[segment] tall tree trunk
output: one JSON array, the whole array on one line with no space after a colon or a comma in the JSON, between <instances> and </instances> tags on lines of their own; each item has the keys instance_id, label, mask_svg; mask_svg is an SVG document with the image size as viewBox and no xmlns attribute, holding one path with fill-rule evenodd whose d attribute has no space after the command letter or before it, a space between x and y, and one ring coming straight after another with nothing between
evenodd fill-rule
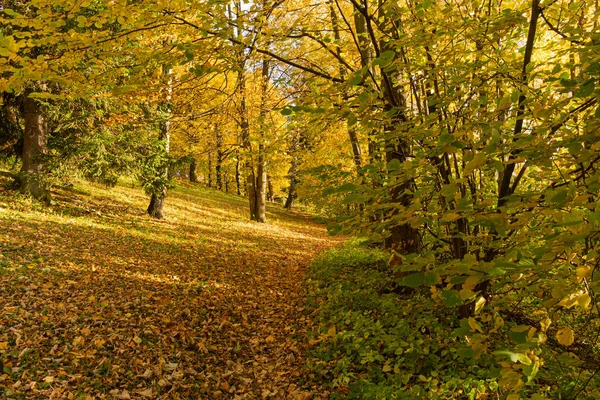
<instances>
[{"instance_id":1,"label":"tall tree trunk","mask_svg":"<svg viewBox=\"0 0 600 400\"><path fill-rule=\"evenodd\" d=\"M167 188L166 184L169 172L168 166L165 166L161 172L164 182L158 190L154 193L152 193L150 202L147 211L150 216L154 218L160 219L164 218L164 202L167 192ZM164 142L165 152L168 156L169 151L170 133L170 121L167 120L160 123L159 140Z\"/></svg>"},{"instance_id":2,"label":"tall tree trunk","mask_svg":"<svg viewBox=\"0 0 600 400\"><path fill-rule=\"evenodd\" d=\"M160 117L164 119L160 123L158 140L164 144L164 150L165 156L168 156L170 148L170 118L171 84L170 76L171 70L167 67L163 65L163 73L166 79L166 97L164 102L162 102L161 107L166 115ZM163 180L160 186L155 192L151 194L151 199L147 211L150 216L154 218L160 219L164 218L164 202L167 192L167 185L169 174L169 169L166 163L161 171L159 171Z\"/></svg>"},{"instance_id":3,"label":"tall tree trunk","mask_svg":"<svg viewBox=\"0 0 600 400\"><path fill-rule=\"evenodd\" d=\"M293 156L291 163L291 166L289 172L290 185L288 191L288 195L284 204L284 208L291 209L293 204L296 193L296 188L298 168L298 160L296 156Z\"/></svg>"},{"instance_id":4,"label":"tall tree trunk","mask_svg":"<svg viewBox=\"0 0 600 400\"><path fill-rule=\"evenodd\" d=\"M198 183L197 170L197 163L196 159L193 155L190 163L189 176L190 182L194 183Z\"/></svg>"},{"instance_id":5,"label":"tall tree trunk","mask_svg":"<svg viewBox=\"0 0 600 400\"><path fill-rule=\"evenodd\" d=\"M265 151L264 146L261 142L259 145L259 150L257 171L256 180L256 222L266 222L266 188L267 184L266 161L264 151Z\"/></svg>"},{"instance_id":6,"label":"tall tree trunk","mask_svg":"<svg viewBox=\"0 0 600 400\"><path fill-rule=\"evenodd\" d=\"M288 195L284 204L284 208L291 209L293 204L294 199L296 195L296 189L298 170L299 159L297 154L299 146L299 140L297 132L293 132L292 141L289 146L290 153L292 156L291 163L289 171L289 177L290 185L288 191Z\"/></svg>"},{"instance_id":7,"label":"tall tree trunk","mask_svg":"<svg viewBox=\"0 0 600 400\"><path fill-rule=\"evenodd\" d=\"M240 159L239 152L236 148L236 158L235 173L236 191L237 195L242 195L241 188L241 184L240 163Z\"/></svg>"},{"instance_id":8,"label":"tall tree trunk","mask_svg":"<svg viewBox=\"0 0 600 400\"><path fill-rule=\"evenodd\" d=\"M215 169L216 181L216 185L219 190L223 190L222 177L222 166L224 157L222 148L223 140L222 134L219 130L217 125L215 123L214 129L216 144L216 162Z\"/></svg>"},{"instance_id":9,"label":"tall tree trunk","mask_svg":"<svg viewBox=\"0 0 600 400\"><path fill-rule=\"evenodd\" d=\"M45 156L47 152L47 142L49 129L44 114L43 108L36 99L29 97L33 90L26 90L24 97L24 130L22 160L22 167L19 176L19 184L21 192L32 196L37 199L49 201L49 195L43 186L41 181L43 170Z\"/></svg>"},{"instance_id":10,"label":"tall tree trunk","mask_svg":"<svg viewBox=\"0 0 600 400\"><path fill-rule=\"evenodd\" d=\"M244 150L244 166L246 177L246 185L245 185L249 203L250 215L250 220L256 220L256 179L252 159L252 146L250 140L250 130L247 112L245 86L245 79L244 72L242 69L239 74L240 84L239 82L240 104L239 116L240 122L242 146Z\"/></svg>"},{"instance_id":11,"label":"tall tree trunk","mask_svg":"<svg viewBox=\"0 0 600 400\"><path fill-rule=\"evenodd\" d=\"M269 73L269 61L265 58L262 62L262 69L261 73L262 83L261 106L259 117L261 126L260 129L260 139L258 147L258 161L256 179L256 222L266 222L266 189L267 182L266 159L266 151L264 143L265 137L264 132L266 128L265 120L267 112L267 104Z\"/></svg>"},{"instance_id":12,"label":"tall tree trunk","mask_svg":"<svg viewBox=\"0 0 600 400\"><path fill-rule=\"evenodd\" d=\"M239 59L238 86L238 91L240 100L239 107L239 120L241 144L244 154L245 185L249 203L250 217L251 220L257 220L257 195L256 184L257 180L255 174L252 156L252 145L250 139L250 127L249 125L246 94L246 77L245 73L246 59L246 55L242 49L238 55ZM242 12L241 1L235 0L236 18L234 22L236 29L236 35L241 41L243 33L242 23L239 18Z\"/></svg>"},{"instance_id":13,"label":"tall tree trunk","mask_svg":"<svg viewBox=\"0 0 600 400\"><path fill-rule=\"evenodd\" d=\"M353 158L357 172L361 170L362 166L362 152L359 141L357 131L355 125L351 125L348 121L347 128L353 154ZM329 4L332 27L334 33L334 37L336 41L336 52L339 57L342 55L340 46L341 40L337 15L332 0L330 0ZM344 66L340 62L339 67L339 74L341 79L346 80L346 71ZM347 102L349 97L347 89L344 89L343 96L343 103ZM363 63L367 61L366 56L361 56ZM363 55L363 51L361 48L361 55ZM361 23L360 18L359 19L359 23ZM364 21L363 17L362 21Z\"/></svg>"},{"instance_id":14,"label":"tall tree trunk","mask_svg":"<svg viewBox=\"0 0 600 400\"><path fill-rule=\"evenodd\" d=\"M274 194L274 189L272 180L270 175L267 174L267 200L271 202L273 202Z\"/></svg>"},{"instance_id":15,"label":"tall tree trunk","mask_svg":"<svg viewBox=\"0 0 600 400\"><path fill-rule=\"evenodd\" d=\"M213 187L213 177L212 158L212 152L210 151L207 153L208 157L208 187L211 188Z\"/></svg>"},{"instance_id":16,"label":"tall tree trunk","mask_svg":"<svg viewBox=\"0 0 600 400\"><path fill-rule=\"evenodd\" d=\"M410 145L401 134L403 126L407 122L406 111L406 101L402 89L385 69L380 68L381 84L385 103L384 108L390 117L384 128L385 154L387 165L393 160L397 160L402 165L410 153ZM422 249L422 238L420 232L408 223L396 223L390 229L389 235L384 243L385 247L393 250L400 254L419 253ZM412 193L415 188L414 180L410 178L396 175L392 177L388 172L388 179L393 181L389 183L390 191L390 202L405 207L409 207L412 201ZM399 21L392 20L385 14L382 0L379 2L379 19L389 29L391 38L398 39L397 27L400 26ZM395 51L386 37L379 42L380 52ZM366 32L373 32L371 19L365 18ZM389 217L393 218L399 211L395 209ZM364 12L368 15L366 8Z\"/></svg>"}]
</instances>

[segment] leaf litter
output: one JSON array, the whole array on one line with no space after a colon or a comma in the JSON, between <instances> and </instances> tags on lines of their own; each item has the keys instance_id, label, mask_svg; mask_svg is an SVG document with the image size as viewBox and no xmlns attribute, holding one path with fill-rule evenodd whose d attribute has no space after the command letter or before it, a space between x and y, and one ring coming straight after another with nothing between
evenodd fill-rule
<instances>
[{"instance_id":1,"label":"leaf litter","mask_svg":"<svg viewBox=\"0 0 600 400\"><path fill-rule=\"evenodd\" d=\"M81 190L62 189L56 194L56 204L48 209L5 191L0 193L0 386L7 398L92 399L166 399L211 398L314 399L329 397L306 368L307 333L312 327L310 313L305 308L305 265L318 254L343 240L329 237L323 227L299 212L290 213L277 206L269 207L269 224L247 222L245 198L182 184L167 198L167 220L155 221L144 215L146 198L140 191L120 186L110 191L85 184Z\"/></svg>"}]
</instances>

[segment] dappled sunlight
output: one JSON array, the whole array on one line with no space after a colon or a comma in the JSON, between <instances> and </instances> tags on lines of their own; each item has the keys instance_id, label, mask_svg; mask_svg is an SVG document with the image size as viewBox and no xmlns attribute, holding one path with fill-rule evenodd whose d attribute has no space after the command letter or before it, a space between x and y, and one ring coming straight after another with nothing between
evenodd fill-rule
<instances>
[{"instance_id":1,"label":"dappled sunlight","mask_svg":"<svg viewBox=\"0 0 600 400\"><path fill-rule=\"evenodd\" d=\"M161 382L179 382L193 389L194 393L212 393L225 379L255 389L255 380L271 379L273 365L291 377L302 368L304 357L294 337L308 329L309 320L304 314L304 266L318 253L344 240L329 237L323 226L274 206L269 207L269 223L261 224L247 220L245 199L195 187L172 190L166 200L165 220L154 220L144 214L147 199L139 190L121 186L108 190L92 185L82 184L56 197L56 204L47 208L25 199L0 195L0 273L2 277L0 308L0 326L11 326L11 332L0 332L0 344L8 342L3 365L31 372L16 387L31 385L33 381L61 382L66 389L109 379L117 387L140 387L147 394L156 392L145 384L150 376ZM231 378L231 366L236 368L236 378ZM56 373L58 367L68 379Z\"/></svg>"}]
</instances>

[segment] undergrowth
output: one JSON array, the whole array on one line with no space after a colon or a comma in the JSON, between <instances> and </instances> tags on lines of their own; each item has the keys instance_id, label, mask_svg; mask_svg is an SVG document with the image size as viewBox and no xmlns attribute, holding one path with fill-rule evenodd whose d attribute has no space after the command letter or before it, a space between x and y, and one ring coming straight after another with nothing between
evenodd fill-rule
<instances>
[{"instance_id":1,"label":"undergrowth","mask_svg":"<svg viewBox=\"0 0 600 400\"><path fill-rule=\"evenodd\" d=\"M503 350L514 347L515 323L507 320L506 325L497 328L492 346L482 348L477 346L478 326L470 325L467 319L459 320L455 308L441 306L434 300L436 287L403 290L394 284L394 273L388 266L386 253L365 247L356 239L328 252L311 264L309 297L319 329L313 333L311 342L313 349L310 368L325 382L331 382L335 398L362 399L438 399L457 398L464 399L575 398L564 390L567 382L576 380L570 370L561 370L549 362L542 373L533 378L517 393L510 389L510 376L504 376L501 369L508 352ZM581 393L578 398L592 398Z\"/></svg>"}]
</instances>

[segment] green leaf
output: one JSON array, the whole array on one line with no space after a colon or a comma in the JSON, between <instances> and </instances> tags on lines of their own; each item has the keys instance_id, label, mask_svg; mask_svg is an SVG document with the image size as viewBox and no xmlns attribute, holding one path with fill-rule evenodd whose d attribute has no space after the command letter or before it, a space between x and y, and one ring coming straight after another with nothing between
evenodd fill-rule
<instances>
[{"instance_id":1,"label":"green leaf","mask_svg":"<svg viewBox=\"0 0 600 400\"><path fill-rule=\"evenodd\" d=\"M594 91L595 87L595 85L594 81L591 81L586 83L577 91L576 96L581 98L590 96Z\"/></svg>"},{"instance_id":2,"label":"green leaf","mask_svg":"<svg viewBox=\"0 0 600 400\"><path fill-rule=\"evenodd\" d=\"M440 135L439 139L438 140L438 145L443 146L454 141L454 137L453 135L444 133L445 134Z\"/></svg>"},{"instance_id":3,"label":"green leaf","mask_svg":"<svg viewBox=\"0 0 600 400\"><path fill-rule=\"evenodd\" d=\"M449 307L455 307L462 304L462 300L457 290L449 290L447 291L443 291L441 294L444 299L444 303Z\"/></svg>"},{"instance_id":4,"label":"green leaf","mask_svg":"<svg viewBox=\"0 0 600 400\"><path fill-rule=\"evenodd\" d=\"M559 190L555 195L551 197L551 202L555 203L560 207L564 206L567 200L568 196L568 190L564 189L565 190Z\"/></svg>"},{"instance_id":5,"label":"green leaf","mask_svg":"<svg viewBox=\"0 0 600 400\"><path fill-rule=\"evenodd\" d=\"M358 119L355 114L351 113L348 117L347 120L348 126L352 126L356 124L358 121Z\"/></svg>"},{"instance_id":6,"label":"green leaf","mask_svg":"<svg viewBox=\"0 0 600 400\"><path fill-rule=\"evenodd\" d=\"M527 338L528 332L526 331L520 332L516 332L512 331L508 334L511 340L518 344L524 344L528 342Z\"/></svg>"},{"instance_id":7,"label":"green leaf","mask_svg":"<svg viewBox=\"0 0 600 400\"><path fill-rule=\"evenodd\" d=\"M13 17L20 16L20 14L15 11L11 9L6 9L2 11L7 15Z\"/></svg>"},{"instance_id":8,"label":"green leaf","mask_svg":"<svg viewBox=\"0 0 600 400\"><path fill-rule=\"evenodd\" d=\"M439 284L441 283L441 279L438 273L433 271L427 271L426 273L425 271L423 278L424 284L430 286L434 285Z\"/></svg>"},{"instance_id":9,"label":"green leaf","mask_svg":"<svg viewBox=\"0 0 600 400\"><path fill-rule=\"evenodd\" d=\"M372 63L373 66L379 66L383 68L387 66L392 62L394 58L396 53L395 52L391 50L387 50L380 54L380 56L374 59Z\"/></svg>"},{"instance_id":10,"label":"green leaf","mask_svg":"<svg viewBox=\"0 0 600 400\"><path fill-rule=\"evenodd\" d=\"M439 276L436 272L430 271L424 272L420 271L408 274L397 283L402 286L413 287L423 286L424 285L429 286L441 283L441 280Z\"/></svg>"},{"instance_id":11,"label":"green leaf","mask_svg":"<svg viewBox=\"0 0 600 400\"><path fill-rule=\"evenodd\" d=\"M357 187L354 183L349 182L349 183L342 184L337 190L337 192L349 192L354 191L358 188Z\"/></svg>"},{"instance_id":12,"label":"green leaf","mask_svg":"<svg viewBox=\"0 0 600 400\"><path fill-rule=\"evenodd\" d=\"M361 84L363 80L363 77L360 75L354 75L349 81L350 85L353 86L357 86Z\"/></svg>"},{"instance_id":13,"label":"green leaf","mask_svg":"<svg viewBox=\"0 0 600 400\"><path fill-rule=\"evenodd\" d=\"M387 163L387 170L390 171L396 171L400 169L401 168L401 164L399 159L394 158Z\"/></svg>"}]
</instances>

